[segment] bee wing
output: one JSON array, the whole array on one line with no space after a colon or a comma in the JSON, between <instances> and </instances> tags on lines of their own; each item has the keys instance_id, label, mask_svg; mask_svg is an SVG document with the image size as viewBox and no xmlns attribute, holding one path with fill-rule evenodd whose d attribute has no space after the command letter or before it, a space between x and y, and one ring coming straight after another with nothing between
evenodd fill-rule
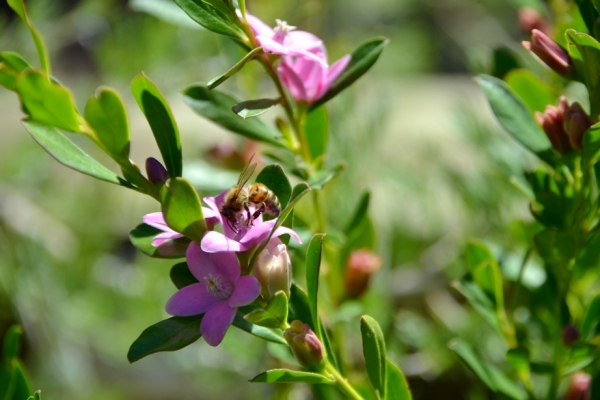
<instances>
[{"instance_id":1,"label":"bee wing","mask_svg":"<svg viewBox=\"0 0 600 400\"><path fill-rule=\"evenodd\" d=\"M240 193L243 188L243 187L253 174L257 166L257 163L251 164L250 164L254 155L253 155L246 164L239 177L236 186L235 198Z\"/></svg>"}]
</instances>

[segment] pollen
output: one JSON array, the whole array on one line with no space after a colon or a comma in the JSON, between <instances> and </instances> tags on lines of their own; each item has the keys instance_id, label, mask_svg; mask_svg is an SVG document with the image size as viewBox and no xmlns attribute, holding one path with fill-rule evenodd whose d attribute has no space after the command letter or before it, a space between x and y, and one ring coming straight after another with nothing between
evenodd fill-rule
<instances>
[{"instance_id":1,"label":"pollen","mask_svg":"<svg viewBox=\"0 0 600 400\"><path fill-rule=\"evenodd\" d=\"M207 283L206 288L207 292L211 292L220 300L224 300L228 299L231 295L233 291L233 286L230 282L221 280L221 276L218 275L214 276L209 273L204 279Z\"/></svg>"}]
</instances>

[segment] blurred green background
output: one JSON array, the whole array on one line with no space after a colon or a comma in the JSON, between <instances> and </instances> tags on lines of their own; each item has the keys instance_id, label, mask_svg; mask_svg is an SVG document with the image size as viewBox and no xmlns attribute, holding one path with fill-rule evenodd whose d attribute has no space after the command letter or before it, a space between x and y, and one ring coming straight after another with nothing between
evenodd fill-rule
<instances>
[{"instance_id":1,"label":"blurred green background","mask_svg":"<svg viewBox=\"0 0 600 400\"><path fill-rule=\"evenodd\" d=\"M531 63L518 41L525 39L517 23L517 8L535 1L465 0L252 0L247 7L272 26L276 17L324 38L332 62L370 37L382 35L392 40L375 67L360 81L329 104L331 116L330 163L345 159L349 167L325 189L328 218L333 227L344 224L365 189L372 192L370 211L377 230L377 249L385 264L372 283L372 290L359 301L348 303L332 319L344 321L341 335L350 365L363 370L358 319L363 312L375 316L386 333L390 357L405 371L416 399L482 399L493 398L445 345L456 335L475 341L502 363L506 349L448 284L465 273L460 257L467 241L475 237L489 243L499 256L505 277L514 279L526 249L524 243L530 217L527 198L516 188L520 171L535 162L498 127L471 75L490 70L493 50L503 45ZM45 399L304 399L312 397L306 386L283 387L248 383L248 379L288 357L279 350L232 327L221 347L213 348L200 341L176 353L155 354L130 366L125 357L129 346L144 328L167 317L163 306L175 289L167 277L172 261L153 260L136 251L128 242L128 233L146 213L158 211L157 204L150 199L74 172L53 161L29 136L19 122L21 114L16 94L0 89L0 336L15 321L24 326L26 340L23 356L36 389L42 389ZM132 159L142 166L146 157L159 155L150 131L129 90L129 81L143 69L169 100L182 135L185 173L206 195L234 184L238 171L225 171L206 154L243 148L243 141L195 115L182 101L179 92L192 83L208 81L230 67L242 56L239 49L222 37L196 27L167 0L75 0L52 2L29 0L31 15L48 43L56 77L73 90L80 110L99 85L115 87L126 101L132 130ZM0 49L18 51L31 61L37 58L29 34L4 1L0 3ZM242 97L267 96L275 91L258 67L252 65L222 86ZM527 286L538 287L546 277L534 257L525 280ZM110 160L79 137L73 138L91 154L111 166ZM167 20L152 15L158 7L167 10Z\"/></svg>"}]
</instances>

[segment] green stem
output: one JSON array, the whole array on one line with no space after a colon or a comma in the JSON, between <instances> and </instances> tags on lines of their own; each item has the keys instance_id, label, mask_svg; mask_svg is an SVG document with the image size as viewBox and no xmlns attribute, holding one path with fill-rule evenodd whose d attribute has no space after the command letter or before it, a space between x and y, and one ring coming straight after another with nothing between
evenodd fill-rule
<instances>
[{"instance_id":1,"label":"green stem","mask_svg":"<svg viewBox=\"0 0 600 400\"><path fill-rule=\"evenodd\" d=\"M326 232L326 225L324 211L322 204L322 190L315 190L312 192L313 198L314 206L317 217L317 232Z\"/></svg>"},{"instance_id":2,"label":"green stem","mask_svg":"<svg viewBox=\"0 0 600 400\"><path fill-rule=\"evenodd\" d=\"M364 400L362 396L350 385L347 381L334 367L327 363L325 370L333 376L336 381L336 386L345 394L348 399Z\"/></svg>"}]
</instances>

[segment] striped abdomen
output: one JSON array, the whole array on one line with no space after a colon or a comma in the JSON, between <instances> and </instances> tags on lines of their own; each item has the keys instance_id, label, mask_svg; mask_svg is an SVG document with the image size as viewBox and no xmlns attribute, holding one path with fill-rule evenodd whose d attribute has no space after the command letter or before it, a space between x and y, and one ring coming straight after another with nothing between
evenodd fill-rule
<instances>
[{"instance_id":1,"label":"striped abdomen","mask_svg":"<svg viewBox=\"0 0 600 400\"><path fill-rule=\"evenodd\" d=\"M263 204L265 205L265 212L269 214L274 216L278 216L281 210L281 206L279 201L277 197L268 187L261 183L254 183L249 186L249 191L248 200L253 203L258 205Z\"/></svg>"}]
</instances>

